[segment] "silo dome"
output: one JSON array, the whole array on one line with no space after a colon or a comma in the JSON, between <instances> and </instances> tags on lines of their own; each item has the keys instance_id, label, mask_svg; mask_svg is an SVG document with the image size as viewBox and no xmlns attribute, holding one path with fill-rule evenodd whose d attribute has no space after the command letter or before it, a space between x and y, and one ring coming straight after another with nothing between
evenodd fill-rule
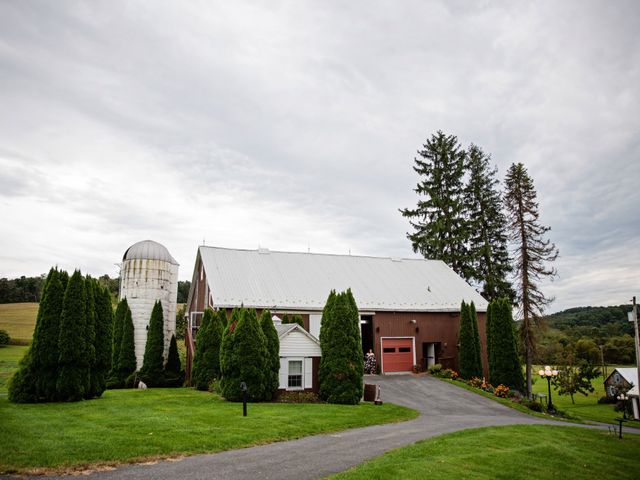
<instances>
[{"instance_id":1,"label":"silo dome","mask_svg":"<svg viewBox=\"0 0 640 480\"><path fill-rule=\"evenodd\" d=\"M175 322L177 295L178 271L179 265L164 246L157 242L150 240L145 240L134 244L125 251L121 267L120 282L120 300L126 298L131 311L134 328L134 338L137 367L138 371L142 365L150 318L154 304L158 301L162 302L164 321L164 336L165 350L164 354L166 359L171 336L175 333Z\"/></svg>"},{"instance_id":2,"label":"silo dome","mask_svg":"<svg viewBox=\"0 0 640 480\"><path fill-rule=\"evenodd\" d=\"M159 243L152 240L145 240L136 243L127 249L124 254L123 260L142 259L147 259L164 261L175 265L179 265L170 254L166 247Z\"/></svg>"}]
</instances>

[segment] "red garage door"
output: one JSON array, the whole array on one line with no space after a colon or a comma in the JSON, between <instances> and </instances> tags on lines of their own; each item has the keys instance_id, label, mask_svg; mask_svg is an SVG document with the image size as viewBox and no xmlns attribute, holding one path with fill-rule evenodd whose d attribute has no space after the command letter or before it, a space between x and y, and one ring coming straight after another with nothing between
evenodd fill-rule
<instances>
[{"instance_id":1,"label":"red garage door","mask_svg":"<svg viewBox=\"0 0 640 480\"><path fill-rule=\"evenodd\" d=\"M390 338L388 339L382 339L382 365L384 373L395 372L402 372L411 371L413 367L413 338Z\"/></svg>"}]
</instances>

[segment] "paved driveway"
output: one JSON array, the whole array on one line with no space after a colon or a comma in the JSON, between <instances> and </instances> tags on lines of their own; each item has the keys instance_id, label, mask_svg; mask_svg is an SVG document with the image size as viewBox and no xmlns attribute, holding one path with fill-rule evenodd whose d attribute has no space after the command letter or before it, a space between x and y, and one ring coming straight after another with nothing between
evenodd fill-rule
<instances>
[{"instance_id":1,"label":"paved driveway","mask_svg":"<svg viewBox=\"0 0 640 480\"><path fill-rule=\"evenodd\" d=\"M295 440L213 454L192 456L176 462L162 462L152 465L124 466L115 470L95 473L89 477L97 479L237 479L315 479L344 470L380 455L389 450L440 434L475 427L498 425L554 423L518 412L491 400L444 382L425 376L401 375L403 376L367 377L365 382L380 384L383 401L411 407L421 412L421 416L411 421L349 430L333 434L318 435Z\"/></svg>"}]
</instances>

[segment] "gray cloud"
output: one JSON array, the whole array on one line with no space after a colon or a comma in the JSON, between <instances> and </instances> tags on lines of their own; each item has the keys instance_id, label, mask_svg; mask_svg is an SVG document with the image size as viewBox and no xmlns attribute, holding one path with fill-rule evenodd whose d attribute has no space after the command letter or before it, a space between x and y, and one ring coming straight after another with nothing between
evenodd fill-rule
<instances>
[{"instance_id":1,"label":"gray cloud","mask_svg":"<svg viewBox=\"0 0 640 480\"><path fill-rule=\"evenodd\" d=\"M187 4L70 2L3 3L0 9L0 101L8 115L0 115L0 223L15 233L0 240L2 275L40 273L56 262L98 273L111 270L129 244L147 237L164 242L181 264L181 276L189 279L197 243L269 248L402 256L413 255L404 234L409 227L396 209L415 204L413 156L428 135L439 129L456 134L464 145L474 142L491 154L503 176L511 162L525 162L538 187L543 222L553 227L550 236L560 249L559 278L546 288L557 297L553 310L578 304L602 304L629 295L637 281L638 195L640 48L637 32L640 9L634 2L617 2L615 8L602 2L474 3L465 2L339 3L272 2L268 4L191 2Z\"/></svg>"}]
</instances>

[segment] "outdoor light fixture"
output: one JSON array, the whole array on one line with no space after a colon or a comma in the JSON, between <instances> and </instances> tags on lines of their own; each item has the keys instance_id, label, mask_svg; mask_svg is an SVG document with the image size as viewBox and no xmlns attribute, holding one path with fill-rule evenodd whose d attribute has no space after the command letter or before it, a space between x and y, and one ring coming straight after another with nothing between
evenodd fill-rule
<instances>
[{"instance_id":1,"label":"outdoor light fixture","mask_svg":"<svg viewBox=\"0 0 640 480\"><path fill-rule=\"evenodd\" d=\"M547 409L549 413L555 413L555 408L553 407L551 395L551 390L550 386L551 378L558 376L558 370L552 370L550 366L545 366L544 369L539 370L539 374L542 378L546 378L548 383L548 402Z\"/></svg>"},{"instance_id":2,"label":"outdoor light fixture","mask_svg":"<svg viewBox=\"0 0 640 480\"><path fill-rule=\"evenodd\" d=\"M627 420L627 403L626 403L629 398L625 393L621 393L621 394L617 396L617 399L623 403L623 418Z\"/></svg>"}]
</instances>

